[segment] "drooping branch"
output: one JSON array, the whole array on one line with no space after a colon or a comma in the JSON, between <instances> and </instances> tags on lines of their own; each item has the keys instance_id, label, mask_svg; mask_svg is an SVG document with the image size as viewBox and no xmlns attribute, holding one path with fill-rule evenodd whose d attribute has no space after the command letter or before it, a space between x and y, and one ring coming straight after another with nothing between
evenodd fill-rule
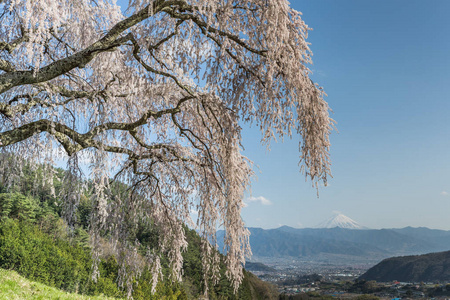
<instances>
[{"instance_id":1,"label":"drooping branch","mask_svg":"<svg viewBox=\"0 0 450 300\"><path fill-rule=\"evenodd\" d=\"M214 33L227 38L232 41L244 48L250 52L261 56L265 56L268 50L266 49L256 49L250 46L244 41L236 34L232 34L222 30L220 30L211 26L202 20L197 16L191 13L181 13L177 12L176 8L168 8L164 10L166 12L174 18L185 21L188 20L192 20L201 30L205 30L210 33ZM186 4L180 7L179 11L193 11L193 7Z\"/></svg>"},{"instance_id":2,"label":"drooping branch","mask_svg":"<svg viewBox=\"0 0 450 300\"><path fill-rule=\"evenodd\" d=\"M147 71L170 78L182 89L188 93L192 96L194 95L193 91L191 91L189 87L185 85L184 85L179 81L177 77L169 73L155 69L144 62L142 58L138 55L140 51L140 47L135 38L131 35L130 34L129 38L133 45L133 56L136 60L136 61L140 63L142 67L144 67ZM168 39L164 39L160 41L167 40Z\"/></svg>"}]
</instances>

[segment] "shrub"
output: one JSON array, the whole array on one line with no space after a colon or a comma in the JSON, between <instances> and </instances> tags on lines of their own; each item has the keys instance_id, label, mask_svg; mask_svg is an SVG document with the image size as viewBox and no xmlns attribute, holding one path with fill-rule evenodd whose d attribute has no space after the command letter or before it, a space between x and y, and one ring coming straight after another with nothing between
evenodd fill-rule
<instances>
[{"instance_id":1,"label":"shrub","mask_svg":"<svg viewBox=\"0 0 450 300\"><path fill-rule=\"evenodd\" d=\"M39 230L37 226L17 220L5 219L0 225L0 267L15 270L27 278L41 282L70 292L81 291L88 285L91 261L90 254L82 248L60 239L55 239Z\"/></svg>"}]
</instances>

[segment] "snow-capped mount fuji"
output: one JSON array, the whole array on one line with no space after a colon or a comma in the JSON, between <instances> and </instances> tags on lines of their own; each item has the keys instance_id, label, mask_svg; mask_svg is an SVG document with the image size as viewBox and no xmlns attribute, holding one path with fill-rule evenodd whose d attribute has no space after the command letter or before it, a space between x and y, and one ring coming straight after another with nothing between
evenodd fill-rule
<instances>
[{"instance_id":1,"label":"snow-capped mount fuji","mask_svg":"<svg viewBox=\"0 0 450 300\"><path fill-rule=\"evenodd\" d=\"M347 229L366 229L368 228L361 225L352 219L342 214L335 214L334 216L316 226L318 228L333 228L337 227Z\"/></svg>"}]
</instances>

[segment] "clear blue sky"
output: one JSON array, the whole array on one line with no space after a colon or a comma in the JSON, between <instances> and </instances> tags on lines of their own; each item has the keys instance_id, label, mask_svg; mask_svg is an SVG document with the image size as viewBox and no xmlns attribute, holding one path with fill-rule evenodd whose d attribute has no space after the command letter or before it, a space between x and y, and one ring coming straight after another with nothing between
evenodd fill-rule
<instances>
[{"instance_id":1,"label":"clear blue sky","mask_svg":"<svg viewBox=\"0 0 450 300\"><path fill-rule=\"evenodd\" d=\"M258 179L252 186L253 198L263 197L271 202L264 206L261 201L247 201L249 205L242 210L247 226L269 228L285 225L297 227L314 227L337 210L371 228L415 226L426 226L432 228L450 229L450 20L450 1L440 0L427 1L395 0L384 1L348 0L293 0L291 5L302 13L307 24L313 28L309 38L314 56L313 79L324 87L339 133L333 132L331 155L333 177L326 188L321 188L319 199L316 192L298 171L298 137L280 144L274 144L270 153L266 153L265 148L259 145L259 135L256 130L245 128L244 135L245 154L259 165Z\"/></svg>"}]
</instances>

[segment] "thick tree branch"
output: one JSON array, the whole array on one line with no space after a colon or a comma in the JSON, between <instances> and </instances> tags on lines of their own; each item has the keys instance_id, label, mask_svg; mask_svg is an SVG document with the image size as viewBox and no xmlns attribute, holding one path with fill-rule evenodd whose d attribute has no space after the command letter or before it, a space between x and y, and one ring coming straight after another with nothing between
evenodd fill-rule
<instances>
[{"instance_id":1,"label":"thick tree branch","mask_svg":"<svg viewBox=\"0 0 450 300\"><path fill-rule=\"evenodd\" d=\"M0 70L7 72L11 72L16 71L15 67L8 61L0 58Z\"/></svg>"},{"instance_id":2,"label":"thick tree branch","mask_svg":"<svg viewBox=\"0 0 450 300\"><path fill-rule=\"evenodd\" d=\"M27 34L23 29L22 32L22 36L9 43L2 41L0 41L0 51L4 51L5 50L9 52L10 53L22 43L28 41L29 39L28 35Z\"/></svg>"},{"instance_id":3,"label":"thick tree branch","mask_svg":"<svg viewBox=\"0 0 450 300\"><path fill-rule=\"evenodd\" d=\"M96 56L100 53L107 51L120 46L129 41L129 35L121 37L119 36L130 28L155 14L172 5L183 3L185 1L173 0L159 0L152 3L153 9L148 6L126 19L116 24L105 36L83 50L67 57L56 61L36 71L20 71L12 72L0 75L0 94L14 87L19 85L40 83L50 80L66 73L73 69L78 67L82 68L91 61Z\"/></svg>"},{"instance_id":4,"label":"thick tree branch","mask_svg":"<svg viewBox=\"0 0 450 300\"><path fill-rule=\"evenodd\" d=\"M69 90L63 87L53 87L53 91L63 97L68 98L63 101L57 102L48 102L37 96L39 92L32 94L26 94L16 95L7 103L0 103L0 113L9 118L11 118L16 114L23 114L27 112L31 109L36 106L40 106L46 108L50 107L63 106L76 99L85 98L90 99L98 95L104 96L105 92L104 91L96 92L90 92ZM20 103L13 106L13 103L17 102L21 99L28 99L27 103ZM40 92L46 92L46 90L38 87ZM48 98L48 94L46 97Z\"/></svg>"},{"instance_id":5,"label":"thick tree branch","mask_svg":"<svg viewBox=\"0 0 450 300\"><path fill-rule=\"evenodd\" d=\"M114 153L124 154L128 155L131 160L136 161L153 158L155 157L162 161L168 162L179 161L189 161L189 160L178 155L174 149L167 145L161 144L145 145L146 150L156 150L165 149L175 158L164 158L161 154L149 152L141 154L139 154L129 149L123 147L106 145L105 144L94 139L89 133L85 134L81 134L70 128L62 124L48 120L40 120L35 122L27 124L23 126L6 132L0 133L0 146L7 146L29 138L35 134L42 132L47 132L54 136L63 147L69 156L73 155L74 153L91 147Z\"/></svg>"},{"instance_id":6,"label":"thick tree branch","mask_svg":"<svg viewBox=\"0 0 450 300\"><path fill-rule=\"evenodd\" d=\"M38 94L30 95L32 94L25 94L23 95L17 95L11 100L10 100L8 104L0 103L0 113L11 119L15 115L13 114L19 113L23 114L28 111L33 107L37 105L46 106L50 105L36 95ZM28 99L28 103L23 103L17 104L13 108L12 103L19 101L21 99ZM63 105L66 103L62 103L59 105Z\"/></svg>"},{"instance_id":7,"label":"thick tree branch","mask_svg":"<svg viewBox=\"0 0 450 300\"><path fill-rule=\"evenodd\" d=\"M92 138L102 132L109 130L120 130L129 131L133 130L142 125L146 124L148 119L151 118L158 119L164 115L169 114L173 115L180 112L180 105L189 100L194 98L194 96L188 96L179 100L178 104L175 107L159 111L155 111L149 110L144 114L136 121L131 123L127 123L109 122L95 127L85 134L87 137Z\"/></svg>"},{"instance_id":8,"label":"thick tree branch","mask_svg":"<svg viewBox=\"0 0 450 300\"><path fill-rule=\"evenodd\" d=\"M81 134L65 125L59 123L44 119L23 125L20 127L0 133L0 146L7 146L27 139L34 135L45 131L57 136L58 140L62 143L68 139L64 137L68 137L78 145L71 146L66 143L67 149L67 153L71 155L76 152L89 147L96 147L95 137L101 133L108 130L114 130L133 131L138 127L146 124L148 119L151 118L157 119L167 114L173 115L180 112L180 106L185 102L195 97L191 96L188 96L180 99L175 107L159 111L155 111L149 110L140 118L134 122L128 123L110 122L96 126L86 133ZM5 109L6 104L0 104L0 112L6 116L10 118L11 112ZM38 102L30 101L33 105Z\"/></svg>"}]
</instances>

